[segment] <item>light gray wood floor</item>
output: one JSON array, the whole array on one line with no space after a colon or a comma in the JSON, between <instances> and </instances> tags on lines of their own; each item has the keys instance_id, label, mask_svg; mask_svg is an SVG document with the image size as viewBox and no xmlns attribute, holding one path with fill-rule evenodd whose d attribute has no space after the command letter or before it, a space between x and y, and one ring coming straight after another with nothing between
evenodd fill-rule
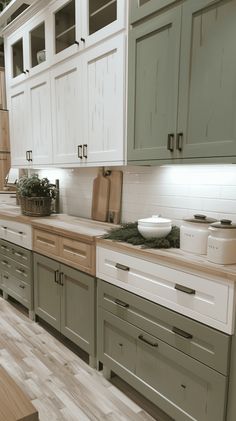
<instances>
[{"instance_id":1,"label":"light gray wood floor","mask_svg":"<svg viewBox=\"0 0 236 421\"><path fill-rule=\"evenodd\" d=\"M33 322L14 305L5 301L0 296L0 364L6 369L9 374L30 398L33 404L39 411L40 421L66 420L71 421L92 421L99 420L120 421L124 420L147 421L157 420L164 421L168 419L164 416L159 418L159 411L151 404L119 379L115 377L112 382L105 380L101 373L89 367L87 363L63 344L37 323ZM130 396L135 399L130 400Z\"/></svg>"}]
</instances>

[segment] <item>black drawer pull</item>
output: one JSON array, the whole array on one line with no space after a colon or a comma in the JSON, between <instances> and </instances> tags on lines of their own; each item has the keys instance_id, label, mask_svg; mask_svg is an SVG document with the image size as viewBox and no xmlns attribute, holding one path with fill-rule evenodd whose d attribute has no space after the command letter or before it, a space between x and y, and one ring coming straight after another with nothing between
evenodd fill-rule
<instances>
[{"instance_id":1,"label":"black drawer pull","mask_svg":"<svg viewBox=\"0 0 236 421\"><path fill-rule=\"evenodd\" d=\"M20 268L18 268L17 267L16 272L21 274L25 274L25 270Z\"/></svg>"},{"instance_id":2,"label":"black drawer pull","mask_svg":"<svg viewBox=\"0 0 236 421\"><path fill-rule=\"evenodd\" d=\"M175 284L175 289L188 294L195 294L196 292L195 290L184 286L179 284Z\"/></svg>"},{"instance_id":3,"label":"black drawer pull","mask_svg":"<svg viewBox=\"0 0 236 421\"><path fill-rule=\"evenodd\" d=\"M62 272L60 272L59 277L59 283L62 287L64 284L64 273Z\"/></svg>"},{"instance_id":4,"label":"black drawer pull","mask_svg":"<svg viewBox=\"0 0 236 421\"><path fill-rule=\"evenodd\" d=\"M59 284L59 270L55 270L54 273L54 279L55 283Z\"/></svg>"},{"instance_id":5,"label":"black drawer pull","mask_svg":"<svg viewBox=\"0 0 236 421\"><path fill-rule=\"evenodd\" d=\"M116 268L124 271L128 271L131 269L129 267L121 264L120 263L116 263L115 266Z\"/></svg>"},{"instance_id":6,"label":"black drawer pull","mask_svg":"<svg viewBox=\"0 0 236 421\"><path fill-rule=\"evenodd\" d=\"M130 305L118 299L115 299L115 303L120 306L126 308L130 307L128 306Z\"/></svg>"},{"instance_id":7,"label":"black drawer pull","mask_svg":"<svg viewBox=\"0 0 236 421\"><path fill-rule=\"evenodd\" d=\"M174 150L174 140L175 136L174 133L170 133L168 134L167 143L167 150L169 150L171 152L175 151Z\"/></svg>"},{"instance_id":8,"label":"black drawer pull","mask_svg":"<svg viewBox=\"0 0 236 421\"><path fill-rule=\"evenodd\" d=\"M172 331L178 335L187 339L192 339L193 337L193 335L188 333L189 332L186 332L174 326L172 329Z\"/></svg>"},{"instance_id":9,"label":"black drawer pull","mask_svg":"<svg viewBox=\"0 0 236 421\"><path fill-rule=\"evenodd\" d=\"M141 333L138 337L138 339L139 339L145 343L153 347L158 347L158 343L155 342L153 343L144 338L144 337Z\"/></svg>"},{"instance_id":10,"label":"black drawer pull","mask_svg":"<svg viewBox=\"0 0 236 421\"><path fill-rule=\"evenodd\" d=\"M9 279L8 275L3 275L4 279Z\"/></svg>"},{"instance_id":11,"label":"black drawer pull","mask_svg":"<svg viewBox=\"0 0 236 421\"><path fill-rule=\"evenodd\" d=\"M21 289L25 289L25 286L20 284L19 286Z\"/></svg>"},{"instance_id":12,"label":"black drawer pull","mask_svg":"<svg viewBox=\"0 0 236 421\"><path fill-rule=\"evenodd\" d=\"M13 249L13 254L19 257L23 257L24 256L23 253L17 252Z\"/></svg>"},{"instance_id":13,"label":"black drawer pull","mask_svg":"<svg viewBox=\"0 0 236 421\"><path fill-rule=\"evenodd\" d=\"M5 260L2 260L2 264L5 265L9 266L9 262Z\"/></svg>"},{"instance_id":14,"label":"black drawer pull","mask_svg":"<svg viewBox=\"0 0 236 421\"><path fill-rule=\"evenodd\" d=\"M2 245L1 244L1 249L6 250L8 248L6 246Z\"/></svg>"}]
</instances>

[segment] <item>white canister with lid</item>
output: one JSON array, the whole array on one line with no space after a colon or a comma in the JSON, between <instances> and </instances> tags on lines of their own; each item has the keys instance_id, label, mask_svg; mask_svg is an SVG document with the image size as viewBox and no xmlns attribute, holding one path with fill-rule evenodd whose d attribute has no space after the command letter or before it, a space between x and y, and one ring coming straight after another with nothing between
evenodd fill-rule
<instances>
[{"instance_id":1,"label":"white canister with lid","mask_svg":"<svg viewBox=\"0 0 236 421\"><path fill-rule=\"evenodd\" d=\"M207 254L207 259L211 262L224 265L231 264L236 264L236 224L230 220L224 219L219 222L213 224L209 228L209 232Z\"/></svg>"},{"instance_id":2,"label":"white canister with lid","mask_svg":"<svg viewBox=\"0 0 236 421\"><path fill-rule=\"evenodd\" d=\"M203 255L207 255L207 242L209 233L208 228L213 222L216 222L216 219L210 218L205 215L200 214L196 214L191 218L182 220L184 221L180 228L180 249L194 254Z\"/></svg>"}]
</instances>

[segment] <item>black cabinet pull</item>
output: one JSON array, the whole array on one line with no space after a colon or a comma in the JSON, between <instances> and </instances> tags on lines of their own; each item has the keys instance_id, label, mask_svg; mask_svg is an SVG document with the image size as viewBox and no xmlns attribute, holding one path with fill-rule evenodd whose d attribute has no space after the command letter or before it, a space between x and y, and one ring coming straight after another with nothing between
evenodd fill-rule
<instances>
[{"instance_id":1,"label":"black cabinet pull","mask_svg":"<svg viewBox=\"0 0 236 421\"><path fill-rule=\"evenodd\" d=\"M87 144L83 144L83 157L86 158L87 158Z\"/></svg>"},{"instance_id":2,"label":"black cabinet pull","mask_svg":"<svg viewBox=\"0 0 236 421\"><path fill-rule=\"evenodd\" d=\"M55 270L57 271L54 271L54 279L55 283L59 284L59 270Z\"/></svg>"},{"instance_id":3,"label":"black cabinet pull","mask_svg":"<svg viewBox=\"0 0 236 421\"><path fill-rule=\"evenodd\" d=\"M175 289L188 294L195 294L196 292L195 290L184 286L179 284L175 284Z\"/></svg>"},{"instance_id":4,"label":"black cabinet pull","mask_svg":"<svg viewBox=\"0 0 236 421\"><path fill-rule=\"evenodd\" d=\"M158 347L158 343L154 342L154 343L144 338L144 337L141 333L138 337L138 339L139 339L145 343L153 347Z\"/></svg>"},{"instance_id":5,"label":"black cabinet pull","mask_svg":"<svg viewBox=\"0 0 236 421\"><path fill-rule=\"evenodd\" d=\"M30 150L29 153L29 161L33 162L31 161L33 161L32 156L32 150Z\"/></svg>"},{"instance_id":6,"label":"black cabinet pull","mask_svg":"<svg viewBox=\"0 0 236 421\"><path fill-rule=\"evenodd\" d=\"M187 339L192 339L193 337L193 335L188 333L189 332L186 332L174 326L172 329L173 332L178 335Z\"/></svg>"},{"instance_id":7,"label":"black cabinet pull","mask_svg":"<svg viewBox=\"0 0 236 421\"><path fill-rule=\"evenodd\" d=\"M29 161L29 151L26 151L26 160Z\"/></svg>"},{"instance_id":8,"label":"black cabinet pull","mask_svg":"<svg viewBox=\"0 0 236 421\"><path fill-rule=\"evenodd\" d=\"M23 285L19 285L20 288L23 289L26 287Z\"/></svg>"},{"instance_id":9,"label":"black cabinet pull","mask_svg":"<svg viewBox=\"0 0 236 421\"><path fill-rule=\"evenodd\" d=\"M6 279L9 279L8 275L4 275L2 276Z\"/></svg>"},{"instance_id":10,"label":"black cabinet pull","mask_svg":"<svg viewBox=\"0 0 236 421\"><path fill-rule=\"evenodd\" d=\"M85 38L81 37L80 39L84 44L85 42Z\"/></svg>"},{"instance_id":11,"label":"black cabinet pull","mask_svg":"<svg viewBox=\"0 0 236 421\"><path fill-rule=\"evenodd\" d=\"M75 44L79 46L79 42L76 40L75 39L74 44Z\"/></svg>"},{"instance_id":12,"label":"black cabinet pull","mask_svg":"<svg viewBox=\"0 0 236 421\"><path fill-rule=\"evenodd\" d=\"M121 264L120 263L116 263L115 266L116 268L124 271L128 271L131 269L129 267Z\"/></svg>"},{"instance_id":13,"label":"black cabinet pull","mask_svg":"<svg viewBox=\"0 0 236 421\"><path fill-rule=\"evenodd\" d=\"M171 134L168 134L167 143L167 149L172 152L174 151L174 141L175 135L173 133L169 133Z\"/></svg>"},{"instance_id":14,"label":"black cabinet pull","mask_svg":"<svg viewBox=\"0 0 236 421\"><path fill-rule=\"evenodd\" d=\"M62 272L60 272L59 279L59 283L62 287L64 284L64 273Z\"/></svg>"},{"instance_id":15,"label":"black cabinet pull","mask_svg":"<svg viewBox=\"0 0 236 421\"><path fill-rule=\"evenodd\" d=\"M181 132L177 134L176 146L177 150L182 151L183 143L183 133Z\"/></svg>"},{"instance_id":16,"label":"black cabinet pull","mask_svg":"<svg viewBox=\"0 0 236 421\"><path fill-rule=\"evenodd\" d=\"M2 227L4 228L2 229L7 230L7 227L5 226Z\"/></svg>"},{"instance_id":17,"label":"black cabinet pull","mask_svg":"<svg viewBox=\"0 0 236 421\"><path fill-rule=\"evenodd\" d=\"M130 305L118 299L115 299L115 303L120 306L126 308L130 307L128 306Z\"/></svg>"},{"instance_id":18,"label":"black cabinet pull","mask_svg":"<svg viewBox=\"0 0 236 421\"><path fill-rule=\"evenodd\" d=\"M83 145L81 144L77 146L78 150L77 149L78 157L78 158L82 159L83 157Z\"/></svg>"}]
</instances>

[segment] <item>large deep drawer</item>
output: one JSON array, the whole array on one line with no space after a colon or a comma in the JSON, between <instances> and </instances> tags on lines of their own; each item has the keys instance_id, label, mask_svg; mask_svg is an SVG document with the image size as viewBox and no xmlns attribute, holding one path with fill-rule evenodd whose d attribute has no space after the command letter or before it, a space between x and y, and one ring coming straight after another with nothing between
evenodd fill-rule
<instances>
[{"instance_id":1,"label":"large deep drawer","mask_svg":"<svg viewBox=\"0 0 236 421\"><path fill-rule=\"evenodd\" d=\"M0 238L31 250L32 248L32 230L31 225L26 224L8 220L4 220L0 219Z\"/></svg>"},{"instance_id":2,"label":"large deep drawer","mask_svg":"<svg viewBox=\"0 0 236 421\"><path fill-rule=\"evenodd\" d=\"M224 332L231 334L234 332L234 282L229 280L213 279L175 269L156 263L147 261L141 258L115 251L99 246L97 249L96 261L97 259L97 277L173 310L179 313L206 324Z\"/></svg>"},{"instance_id":3,"label":"large deep drawer","mask_svg":"<svg viewBox=\"0 0 236 421\"><path fill-rule=\"evenodd\" d=\"M228 335L195 321L147 300L108 283L98 280L98 305L122 319L130 323L159 338L163 341L192 357L226 375L228 374L228 368L231 337Z\"/></svg>"},{"instance_id":4,"label":"large deep drawer","mask_svg":"<svg viewBox=\"0 0 236 421\"><path fill-rule=\"evenodd\" d=\"M98 329L99 344L98 349L98 356L104 365L122 377L138 390L145 395L176 421L225 421L225 406L227 390L228 378L181 352L152 335L121 319L100 307L98 311L99 320Z\"/></svg>"}]
</instances>

